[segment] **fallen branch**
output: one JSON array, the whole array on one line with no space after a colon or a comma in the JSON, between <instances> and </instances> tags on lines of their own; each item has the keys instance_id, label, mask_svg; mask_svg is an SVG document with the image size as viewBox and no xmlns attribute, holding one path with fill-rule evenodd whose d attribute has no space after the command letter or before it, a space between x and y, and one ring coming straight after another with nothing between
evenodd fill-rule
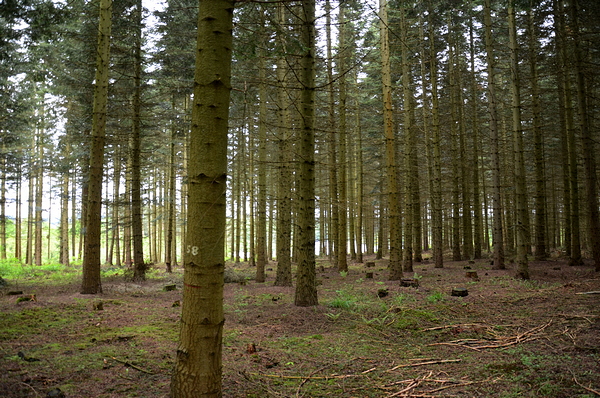
<instances>
[{"instance_id":1,"label":"fallen branch","mask_svg":"<svg viewBox=\"0 0 600 398\"><path fill-rule=\"evenodd\" d=\"M577 295L593 295L600 294L600 291L589 291L587 292L581 292L575 294Z\"/></svg>"},{"instance_id":2,"label":"fallen branch","mask_svg":"<svg viewBox=\"0 0 600 398\"><path fill-rule=\"evenodd\" d=\"M249 373L250 375L262 377L278 378L285 379L309 380L321 380L342 379L356 377L364 377L364 375L360 374L337 375L325 376L291 376L272 374Z\"/></svg>"},{"instance_id":3,"label":"fallen branch","mask_svg":"<svg viewBox=\"0 0 600 398\"><path fill-rule=\"evenodd\" d=\"M455 328L468 327L480 327L484 326L484 324L478 323L469 323L467 324L458 324L441 326L423 329L422 331L431 331L447 329Z\"/></svg>"},{"instance_id":4,"label":"fallen branch","mask_svg":"<svg viewBox=\"0 0 600 398\"><path fill-rule=\"evenodd\" d=\"M483 349L504 348L521 343L538 339L543 336L537 335L552 323L552 319L548 323L535 327L529 330L514 336L504 337L497 337L492 340L492 344L490 344L490 340L476 339L464 339L447 342L435 343L430 344L427 346L444 345L457 346L472 349L478 351Z\"/></svg>"},{"instance_id":5,"label":"fallen branch","mask_svg":"<svg viewBox=\"0 0 600 398\"><path fill-rule=\"evenodd\" d=\"M32 389L36 396L41 397L41 396L35 388L28 384L24 382L19 382L22 384Z\"/></svg>"},{"instance_id":6,"label":"fallen branch","mask_svg":"<svg viewBox=\"0 0 600 398\"><path fill-rule=\"evenodd\" d=\"M571 373L576 384L587 391L592 393L598 396L600 396L600 391L587 387L579 382L572 371L571 372Z\"/></svg>"},{"instance_id":7,"label":"fallen branch","mask_svg":"<svg viewBox=\"0 0 600 398\"><path fill-rule=\"evenodd\" d=\"M434 364L449 363L454 363L461 362L461 359L451 359L449 360L435 360L416 363L408 364L398 365L386 371L386 372L390 372L400 368L415 367Z\"/></svg>"},{"instance_id":8,"label":"fallen branch","mask_svg":"<svg viewBox=\"0 0 600 398\"><path fill-rule=\"evenodd\" d=\"M129 362L118 359L114 357L110 357L114 360L126 366L134 369L147 374L151 375L155 374L151 372L143 369L134 365Z\"/></svg>"},{"instance_id":9,"label":"fallen branch","mask_svg":"<svg viewBox=\"0 0 600 398\"><path fill-rule=\"evenodd\" d=\"M413 379L408 386L401 390L397 392L387 396L386 398L391 398L400 396L417 387L424 381L428 380L431 376L433 372L430 371L429 374L420 378Z\"/></svg>"}]
</instances>

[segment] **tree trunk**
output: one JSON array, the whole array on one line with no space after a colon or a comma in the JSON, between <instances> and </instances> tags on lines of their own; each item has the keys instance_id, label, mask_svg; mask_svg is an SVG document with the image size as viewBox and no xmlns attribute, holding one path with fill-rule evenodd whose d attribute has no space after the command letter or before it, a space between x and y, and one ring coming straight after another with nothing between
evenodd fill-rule
<instances>
[{"instance_id":1,"label":"tree trunk","mask_svg":"<svg viewBox=\"0 0 600 398\"><path fill-rule=\"evenodd\" d=\"M102 202L102 183L104 159L104 150L106 131L106 110L108 95L108 87L109 55L111 28L112 0L101 0L99 20L96 69L94 96L89 175L88 184L87 213L84 257L83 262L83 272L81 290L81 294L96 294L102 292L100 275L101 206Z\"/></svg>"},{"instance_id":2,"label":"tree trunk","mask_svg":"<svg viewBox=\"0 0 600 398\"><path fill-rule=\"evenodd\" d=\"M43 185L44 175L43 171L44 165L44 157L43 136L45 127L44 124L44 118L42 117L41 124L37 132L36 158L35 181L35 218L34 223L35 227L34 258L34 263L37 267L42 265L42 253L43 249L42 240L43 231L42 229L43 221L42 217L43 203ZM42 115L44 114L44 101L42 98Z\"/></svg>"},{"instance_id":3,"label":"tree trunk","mask_svg":"<svg viewBox=\"0 0 600 398\"><path fill-rule=\"evenodd\" d=\"M278 150L279 172L277 190L277 236L276 240L277 252L277 265L275 286L292 286L291 253L291 192L290 188L292 181L290 137L290 123L289 106L286 74L288 70L287 63L284 55L280 55L277 60L278 101L279 119L279 130ZM277 6L277 21L282 27L286 22L286 6L280 2ZM286 54L286 36L278 32L277 43L280 49L280 54Z\"/></svg>"},{"instance_id":4,"label":"tree trunk","mask_svg":"<svg viewBox=\"0 0 600 398\"><path fill-rule=\"evenodd\" d=\"M482 208L480 188L479 155L480 157L479 134L480 125L478 114L478 103L477 72L475 68L475 42L474 37L473 16L469 21L469 36L470 68L471 72L470 87L472 120L471 137L473 155L472 158L472 174L473 196L472 200L473 214L473 240L474 244L473 251L473 258L478 259L482 257L483 242L483 231L484 227L482 213Z\"/></svg>"},{"instance_id":5,"label":"tree trunk","mask_svg":"<svg viewBox=\"0 0 600 398\"><path fill-rule=\"evenodd\" d=\"M62 175L60 201L60 233L59 256L59 263L67 266L70 264L69 249L69 185L70 181L69 176L70 170L64 170ZM65 153L69 154L71 150L70 145L66 145Z\"/></svg>"},{"instance_id":6,"label":"tree trunk","mask_svg":"<svg viewBox=\"0 0 600 398\"><path fill-rule=\"evenodd\" d=\"M510 82L512 94L512 127L514 139L515 169L514 179L515 183L516 215L516 220L515 227L517 248L516 252L517 272L516 277L522 279L529 279L528 260L527 256L528 240L526 216L528 211L526 199L527 198L523 143L523 135L521 123L521 110L519 64L519 58L515 17L514 0L510 0L508 8L509 43L511 64L511 75Z\"/></svg>"},{"instance_id":7,"label":"tree trunk","mask_svg":"<svg viewBox=\"0 0 600 398\"><path fill-rule=\"evenodd\" d=\"M134 53L134 72L133 81L134 85L133 102L133 110L132 131L130 141L130 153L132 158L131 183L132 232L133 244L133 268L134 272L133 277L133 281L142 281L146 279L146 272L147 266L144 261L143 244L142 208L141 191L141 92L141 72L142 8L142 4L141 0L136 0L135 20Z\"/></svg>"},{"instance_id":8,"label":"tree trunk","mask_svg":"<svg viewBox=\"0 0 600 398\"><path fill-rule=\"evenodd\" d=\"M302 5L302 17L301 40L303 52L300 62L301 71L299 76L301 88L300 114L301 118L300 131L300 141L298 151L298 156L300 164L299 171L298 202L298 220L296 224L298 233L298 252L297 281L295 295L295 306L313 306L318 304L315 265L315 169L315 129L314 125L315 119L315 52L316 48L315 9L315 0L303 0Z\"/></svg>"},{"instance_id":9,"label":"tree trunk","mask_svg":"<svg viewBox=\"0 0 600 398\"><path fill-rule=\"evenodd\" d=\"M435 40L435 36L432 21L432 12L430 9L429 16L430 65L432 100L433 160L433 191L431 196L432 210L432 228L434 268L443 268L443 251L444 247L443 238L442 190L441 184L442 180L441 167L441 130L439 114L438 80L437 65L437 53L434 46Z\"/></svg>"},{"instance_id":10,"label":"tree trunk","mask_svg":"<svg viewBox=\"0 0 600 398\"><path fill-rule=\"evenodd\" d=\"M418 187L418 170L416 162L416 136L413 124L413 101L411 89L412 83L412 78L409 64L408 53L408 31L406 19L406 7L400 7L400 16L401 56L403 107L404 152L405 192L404 197L406 205L404 206L405 214L403 269L404 272L413 272L413 257L416 240L421 240L414 234L417 229L416 224L420 222L420 207L414 200L419 198Z\"/></svg>"},{"instance_id":11,"label":"tree trunk","mask_svg":"<svg viewBox=\"0 0 600 398\"><path fill-rule=\"evenodd\" d=\"M175 367L171 381L171 398L222 397L222 338L224 318L223 313L223 277L225 256L227 151L228 115L229 109L232 37L233 0L206 0L199 3L198 27L194 97L188 171L188 210L184 262L184 283L181 327Z\"/></svg>"},{"instance_id":12,"label":"tree trunk","mask_svg":"<svg viewBox=\"0 0 600 398\"><path fill-rule=\"evenodd\" d=\"M338 212L338 221L339 225L338 234L337 259L338 271L343 272L348 272L347 254L348 238L348 225L347 176L348 172L347 161L347 134L346 111L347 92L346 79L347 60L348 54L343 52L347 45L346 41L347 31L345 15L346 2L340 2L339 7L338 26L339 24L338 45L338 67L339 99L338 104L339 126L339 163L330 165L338 170L338 191L339 195L337 208Z\"/></svg>"},{"instance_id":13,"label":"tree trunk","mask_svg":"<svg viewBox=\"0 0 600 398\"><path fill-rule=\"evenodd\" d=\"M7 245L6 222L6 178L7 172L6 163L6 146L3 142L2 147L2 151L0 154L0 259L7 259Z\"/></svg>"},{"instance_id":14,"label":"tree trunk","mask_svg":"<svg viewBox=\"0 0 600 398\"><path fill-rule=\"evenodd\" d=\"M16 175L15 190L15 245L14 254L16 258L22 261L22 218L21 214L22 208L21 198L22 194L22 181L21 183L22 172L20 168L19 168Z\"/></svg>"},{"instance_id":15,"label":"tree trunk","mask_svg":"<svg viewBox=\"0 0 600 398\"><path fill-rule=\"evenodd\" d=\"M577 0L570 0L571 15L575 46L575 68L577 87L577 99L579 119L579 126L581 135L583 154L583 159L586 185L586 200L588 209L589 235L589 239L596 272L600 270L600 218L598 204L598 182L596 166L595 149L595 141L590 128L590 118L588 114L588 100L586 78L584 67L583 51L581 48L581 41L579 23L579 6Z\"/></svg>"},{"instance_id":16,"label":"tree trunk","mask_svg":"<svg viewBox=\"0 0 600 398\"><path fill-rule=\"evenodd\" d=\"M335 114L335 96L333 70L332 62L333 58L332 51L331 26L331 10L330 1L326 0L326 16L327 70L327 75L328 81L332 83L328 85L328 128L329 132L328 145L329 181L329 199L330 203L329 210L329 233L328 237L329 245L329 258L332 264L338 264L337 257L341 243L339 229L339 210L338 183L337 138Z\"/></svg>"},{"instance_id":17,"label":"tree trunk","mask_svg":"<svg viewBox=\"0 0 600 398\"><path fill-rule=\"evenodd\" d=\"M390 251L389 258L389 280L400 280L403 276L401 259L400 212L400 196L398 191L396 159L396 143L393 117L390 57L388 23L387 12L387 0L379 0L381 53L382 71L383 107L386 169L387 173L387 189ZM380 238L380 245L386 245Z\"/></svg>"},{"instance_id":18,"label":"tree trunk","mask_svg":"<svg viewBox=\"0 0 600 398\"><path fill-rule=\"evenodd\" d=\"M256 248L257 252L256 273L256 282L259 283L265 282L265 269L267 262L267 156L267 140L266 136L267 122L267 99L265 61L265 56L261 46L258 52L259 99L258 138L258 165L257 226L256 235L257 239ZM264 18L264 14L260 19Z\"/></svg>"},{"instance_id":19,"label":"tree trunk","mask_svg":"<svg viewBox=\"0 0 600 398\"><path fill-rule=\"evenodd\" d=\"M496 99L495 66L494 51L492 39L491 9L490 0L484 0L484 7L485 42L487 66L488 100L488 105L490 117L490 143L491 155L492 189L493 229L493 260L495 269L505 269L504 256L504 248L502 224L503 211L501 199L500 156L498 122Z\"/></svg>"}]
</instances>

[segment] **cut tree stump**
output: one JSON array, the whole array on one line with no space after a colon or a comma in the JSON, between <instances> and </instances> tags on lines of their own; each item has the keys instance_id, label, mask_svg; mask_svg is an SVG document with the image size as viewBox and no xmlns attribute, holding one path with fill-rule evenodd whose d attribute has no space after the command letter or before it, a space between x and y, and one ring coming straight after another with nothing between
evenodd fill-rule
<instances>
[{"instance_id":1,"label":"cut tree stump","mask_svg":"<svg viewBox=\"0 0 600 398\"><path fill-rule=\"evenodd\" d=\"M479 280L479 279L478 275L476 271L467 271L465 276L474 280Z\"/></svg>"},{"instance_id":2,"label":"cut tree stump","mask_svg":"<svg viewBox=\"0 0 600 398\"><path fill-rule=\"evenodd\" d=\"M462 288L461 287L457 288L453 288L451 294L453 296L460 297L464 297L468 296L468 291L466 288Z\"/></svg>"},{"instance_id":3,"label":"cut tree stump","mask_svg":"<svg viewBox=\"0 0 600 398\"><path fill-rule=\"evenodd\" d=\"M367 279L373 279L374 277L374 273L372 272L366 272L365 277Z\"/></svg>"},{"instance_id":4,"label":"cut tree stump","mask_svg":"<svg viewBox=\"0 0 600 398\"><path fill-rule=\"evenodd\" d=\"M403 287L415 287L415 288L419 287L419 280L417 279L408 278L406 279L401 279L400 284Z\"/></svg>"},{"instance_id":5,"label":"cut tree stump","mask_svg":"<svg viewBox=\"0 0 600 398\"><path fill-rule=\"evenodd\" d=\"M165 291L175 291L177 289L175 284L171 284L169 285L165 285L162 290Z\"/></svg>"},{"instance_id":6,"label":"cut tree stump","mask_svg":"<svg viewBox=\"0 0 600 398\"><path fill-rule=\"evenodd\" d=\"M368 269L369 268L375 267L375 262L366 262L365 265Z\"/></svg>"}]
</instances>

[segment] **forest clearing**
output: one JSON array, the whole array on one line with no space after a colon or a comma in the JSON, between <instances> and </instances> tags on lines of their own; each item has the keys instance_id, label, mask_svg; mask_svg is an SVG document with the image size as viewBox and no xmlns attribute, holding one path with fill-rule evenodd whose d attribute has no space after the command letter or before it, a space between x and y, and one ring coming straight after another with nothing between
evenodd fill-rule
<instances>
[{"instance_id":1,"label":"forest clearing","mask_svg":"<svg viewBox=\"0 0 600 398\"><path fill-rule=\"evenodd\" d=\"M274 271L269 264L266 284L252 281L255 270L246 264L227 264L226 280L240 280L225 284L225 327L223 339L223 397L592 397L600 395L600 294L600 279L591 265L569 267L566 259L556 258L550 261L530 262L531 280L514 279L514 264L506 270L493 270L488 260L448 262L440 270L427 260L414 266L418 287L401 287L401 281L386 281L386 261L379 261L369 270L362 264L350 264L348 273L341 273L322 258L317 260L319 305L303 308L293 305L293 288L273 286ZM0 395L8 398L49 397L59 389L69 398L167 397L179 329L182 269L169 274L154 268L145 282L127 282L119 268L103 269L103 295L83 295L79 293L80 269L45 271L36 267L14 279L8 278L0 299ZM454 297L449 293L458 286L468 289L467 297ZM35 294L35 302L18 300ZM10 291L22 291L23 295L6 295ZM366 278L366 271L373 272L373 278Z\"/></svg>"}]
</instances>

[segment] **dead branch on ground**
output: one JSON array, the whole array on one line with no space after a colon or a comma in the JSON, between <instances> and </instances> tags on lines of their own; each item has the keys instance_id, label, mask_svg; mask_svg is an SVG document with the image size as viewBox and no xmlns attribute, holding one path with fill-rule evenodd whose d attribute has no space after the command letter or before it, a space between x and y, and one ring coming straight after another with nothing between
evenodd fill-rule
<instances>
[{"instance_id":1,"label":"dead branch on ground","mask_svg":"<svg viewBox=\"0 0 600 398\"><path fill-rule=\"evenodd\" d=\"M505 348L511 346L521 343L538 339L544 336L540 333L552 323L552 319L548 323L538 326L524 332L511 336L497 336L490 327L488 329L488 333L496 336L491 339L462 339L445 342L428 344L428 346L442 345L457 346L472 349L477 351L485 349Z\"/></svg>"}]
</instances>

